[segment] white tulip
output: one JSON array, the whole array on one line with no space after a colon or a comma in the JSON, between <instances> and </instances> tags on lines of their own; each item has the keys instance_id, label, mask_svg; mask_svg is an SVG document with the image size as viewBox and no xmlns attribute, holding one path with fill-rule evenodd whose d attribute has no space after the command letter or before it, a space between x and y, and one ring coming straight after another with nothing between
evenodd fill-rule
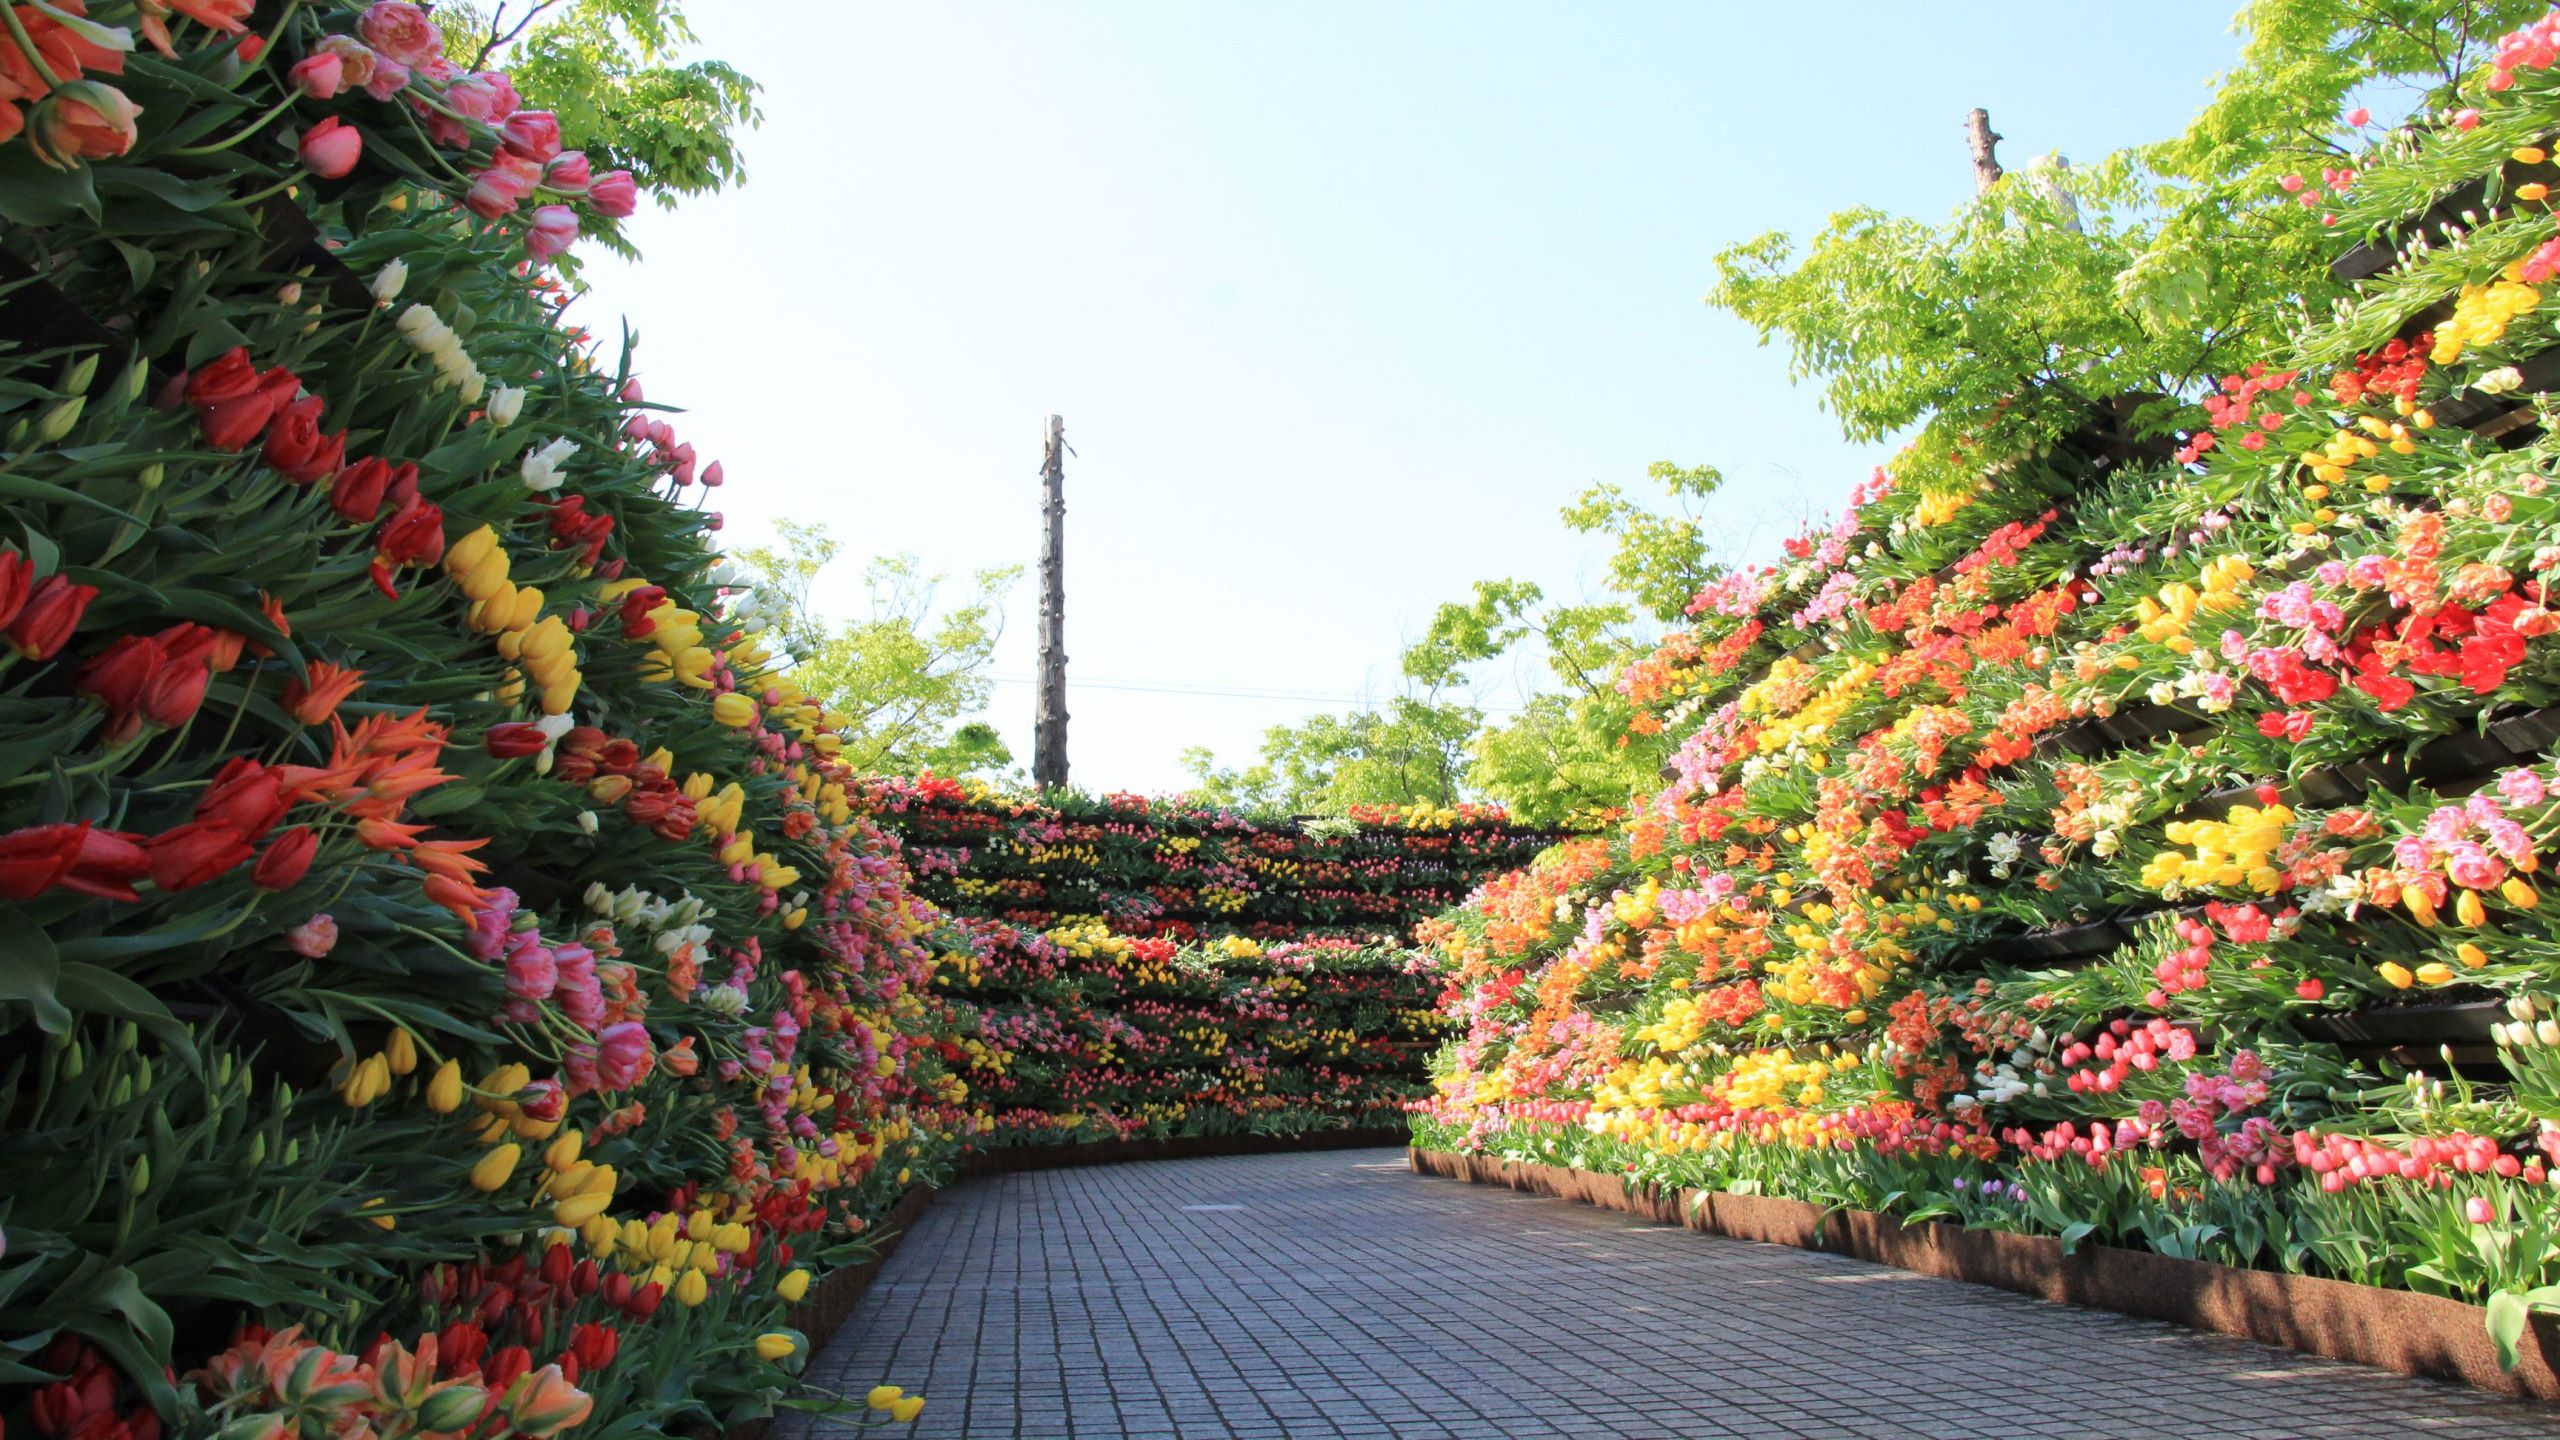
<instances>
[{"instance_id":1,"label":"white tulip","mask_svg":"<svg viewBox=\"0 0 2560 1440\"><path fill-rule=\"evenodd\" d=\"M386 304L396 300L404 287L408 274L408 268L403 260L395 258L383 266L376 274L370 284L371 293L377 301Z\"/></svg>"},{"instance_id":2,"label":"white tulip","mask_svg":"<svg viewBox=\"0 0 2560 1440\"><path fill-rule=\"evenodd\" d=\"M522 387L500 386L492 395L487 413L491 423L501 428L513 425L521 413L526 394Z\"/></svg>"}]
</instances>

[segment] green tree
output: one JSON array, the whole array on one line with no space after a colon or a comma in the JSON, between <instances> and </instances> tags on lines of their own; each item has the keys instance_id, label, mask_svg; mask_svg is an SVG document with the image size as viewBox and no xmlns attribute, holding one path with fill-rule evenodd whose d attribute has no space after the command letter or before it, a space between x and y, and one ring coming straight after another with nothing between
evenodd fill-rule
<instances>
[{"instance_id":1,"label":"green tree","mask_svg":"<svg viewBox=\"0 0 2560 1440\"><path fill-rule=\"evenodd\" d=\"M1453 804L1464 798L1469 744L1482 722L1482 713L1472 706L1442 701L1432 695L1398 697L1379 708L1316 716L1298 724L1273 726L1265 734L1259 760L1241 771L1220 769L1208 748L1192 747L1182 757L1197 781L1194 793L1209 803L1296 813L1335 813L1355 804Z\"/></svg>"},{"instance_id":2,"label":"green tree","mask_svg":"<svg viewBox=\"0 0 2560 1440\"><path fill-rule=\"evenodd\" d=\"M783 521L780 546L750 548L733 557L755 584L756 606L769 624L768 641L794 658L793 675L817 701L848 722L843 758L865 773L961 773L1002 770L1013 758L993 726L963 718L983 711L993 691L987 671L1002 626L1001 596L1020 575L1019 566L979 571L964 603L936 610L941 576L925 574L915 556L903 554L873 560L867 570L868 615L839 624L819 614L810 600L811 585L842 548L817 524Z\"/></svg>"},{"instance_id":3,"label":"green tree","mask_svg":"<svg viewBox=\"0 0 2560 1440\"><path fill-rule=\"evenodd\" d=\"M494 64L507 68L528 107L555 111L568 145L588 152L597 171L627 167L640 187L670 209L687 196L713 193L745 180L746 168L737 133L760 122L756 82L726 62L686 54L698 41L678 0L495 0L495 4L463 3L438 7L450 58L470 69ZM627 252L618 235L605 238Z\"/></svg>"}]
</instances>

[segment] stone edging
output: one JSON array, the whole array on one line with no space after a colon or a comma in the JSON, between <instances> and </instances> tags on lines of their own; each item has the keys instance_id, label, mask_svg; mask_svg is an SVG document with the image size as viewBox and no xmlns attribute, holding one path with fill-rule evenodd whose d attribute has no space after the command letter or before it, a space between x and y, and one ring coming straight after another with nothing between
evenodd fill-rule
<instances>
[{"instance_id":1,"label":"stone edging","mask_svg":"<svg viewBox=\"0 0 2560 1440\"><path fill-rule=\"evenodd\" d=\"M1597 1172L1416 1148L1408 1151L1413 1172L1555 1196L1711 1234L1842 1254L1936 1277L1981 1284L2051 1301L2122 1312L2405 1374L2441 1378L2520 1398L2560 1401L2560 1327L2549 1314L2535 1314L2517 1371L2500 1371L2479 1307L2436 1296L2173 1258L2153 1253L2090 1244L2067 1256L2056 1238L1963 1228L1939 1222L1912 1224L1869 1211L1826 1211L1810 1202L1694 1190L1665 1191Z\"/></svg>"}]
</instances>

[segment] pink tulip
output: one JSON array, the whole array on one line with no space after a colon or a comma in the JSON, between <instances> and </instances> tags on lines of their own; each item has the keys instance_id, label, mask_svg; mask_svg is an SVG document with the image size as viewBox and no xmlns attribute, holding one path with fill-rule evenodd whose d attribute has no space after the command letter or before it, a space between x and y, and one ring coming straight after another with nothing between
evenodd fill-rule
<instances>
[{"instance_id":1,"label":"pink tulip","mask_svg":"<svg viewBox=\"0 0 2560 1440\"><path fill-rule=\"evenodd\" d=\"M499 127L504 148L510 153L538 163L548 161L562 152L560 131L556 115L547 111L519 111L505 119Z\"/></svg>"},{"instance_id":2,"label":"pink tulip","mask_svg":"<svg viewBox=\"0 0 2560 1440\"><path fill-rule=\"evenodd\" d=\"M2369 123L2372 114L2368 107L2357 107L2349 112L2346 117L2346 122L2352 126L2361 127Z\"/></svg>"},{"instance_id":3,"label":"pink tulip","mask_svg":"<svg viewBox=\"0 0 2560 1440\"><path fill-rule=\"evenodd\" d=\"M2477 1225L2490 1224L2496 1217L2496 1212L2491 1202L2486 1197L2474 1195L2467 1200L2464 1209L2465 1216L2470 1223Z\"/></svg>"},{"instance_id":4,"label":"pink tulip","mask_svg":"<svg viewBox=\"0 0 2560 1440\"><path fill-rule=\"evenodd\" d=\"M323 913L314 915L304 922L286 932L285 939L288 949L298 956L314 959L323 958L333 950L338 938L338 928L330 914Z\"/></svg>"},{"instance_id":5,"label":"pink tulip","mask_svg":"<svg viewBox=\"0 0 2560 1440\"><path fill-rule=\"evenodd\" d=\"M614 170L596 178L588 192L589 203L599 212L611 218L626 218L636 212L637 204L636 182L628 170Z\"/></svg>"},{"instance_id":6,"label":"pink tulip","mask_svg":"<svg viewBox=\"0 0 2560 1440\"><path fill-rule=\"evenodd\" d=\"M573 209L563 205L546 205L535 209L525 240L526 254L536 263L546 262L568 251L579 235L579 220Z\"/></svg>"},{"instance_id":7,"label":"pink tulip","mask_svg":"<svg viewBox=\"0 0 2560 1440\"><path fill-rule=\"evenodd\" d=\"M465 197L466 206L483 219L497 220L513 212L521 202L532 194L538 183L538 173L509 163L510 157L502 156L497 164L479 174Z\"/></svg>"},{"instance_id":8,"label":"pink tulip","mask_svg":"<svg viewBox=\"0 0 2560 1440\"><path fill-rule=\"evenodd\" d=\"M361 131L345 124L335 116L329 116L310 127L301 138L299 152L302 164L315 175L323 179L339 179L352 172L361 157L363 146Z\"/></svg>"},{"instance_id":9,"label":"pink tulip","mask_svg":"<svg viewBox=\"0 0 2560 1440\"><path fill-rule=\"evenodd\" d=\"M654 1049L647 1028L637 1021L624 1021L606 1027L600 1034L597 1069L603 1088L614 1090L629 1089L648 1075L655 1062Z\"/></svg>"},{"instance_id":10,"label":"pink tulip","mask_svg":"<svg viewBox=\"0 0 2560 1440\"><path fill-rule=\"evenodd\" d=\"M307 97L320 100L331 99L338 93L345 79L345 63L340 55L322 52L310 55L293 66L288 73L288 81Z\"/></svg>"},{"instance_id":11,"label":"pink tulip","mask_svg":"<svg viewBox=\"0 0 2560 1440\"><path fill-rule=\"evenodd\" d=\"M388 57L377 55L372 73L364 86L366 93L377 101L388 101L408 85L411 79L411 72L407 66Z\"/></svg>"},{"instance_id":12,"label":"pink tulip","mask_svg":"<svg viewBox=\"0 0 2560 1440\"><path fill-rule=\"evenodd\" d=\"M442 34L423 8L406 0L377 0L360 18L357 30L369 48L405 67L420 66L441 53Z\"/></svg>"},{"instance_id":13,"label":"pink tulip","mask_svg":"<svg viewBox=\"0 0 2560 1440\"><path fill-rule=\"evenodd\" d=\"M566 194L582 194L591 187L592 177L589 159L582 151L566 151L551 159L545 166L543 181L544 186L554 191Z\"/></svg>"}]
</instances>

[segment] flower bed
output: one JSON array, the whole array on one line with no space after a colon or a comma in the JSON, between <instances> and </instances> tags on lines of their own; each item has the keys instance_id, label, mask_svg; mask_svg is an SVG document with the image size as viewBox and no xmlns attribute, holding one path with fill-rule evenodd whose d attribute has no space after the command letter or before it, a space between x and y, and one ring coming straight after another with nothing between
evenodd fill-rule
<instances>
[{"instance_id":1,"label":"flower bed","mask_svg":"<svg viewBox=\"0 0 2560 1440\"><path fill-rule=\"evenodd\" d=\"M1728 576L1696 597L1696 625L1623 680L1651 724L1682 736L1664 787L1611 835L1573 840L1482 889L1427 936L1457 990L1435 1095L1416 1118L1418 1144L1712 1191L1745 1192L2482 1302L2493 1343L2512 1347L2534 1308L2560 1304L2560 972L2541 870L2560 820L2548 709L2560 694L2560 611L2547 605L2560 445L2522 401L2554 350L2541 288L2560 264L2545 178L2560 109L2553 20L2503 41L2489 104L2379 147L2355 170L2288 182L2359 228L2387 234L2467 183L2487 198L2298 337L2292 352L2223 379L2161 444L2128 443L2105 414L2074 435L1934 427L1776 565Z\"/></svg>"},{"instance_id":2,"label":"flower bed","mask_svg":"<svg viewBox=\"0 0 2560 1440\"><path fill-rule=\"evenodd\" d=\"M948 1173L970 1119L937 1043L964 1022L930 987L942 918L912 894L893 842L853 811L831 723L733 618L705 495L725 477L682 442L618 353L579 328L554 270L581 229L609 229L637 203L632 178L580 154L498 74L460 72L412 4L18 4L0 41L0 508L0 924L0 1070L13 1159L0 1173L0 1421L38 1436L666 1432L759 1416L794 1382L805 1346L790 1307L871 1249L866 1231L915 1179Z\"/></svg>"}]
</instances>

